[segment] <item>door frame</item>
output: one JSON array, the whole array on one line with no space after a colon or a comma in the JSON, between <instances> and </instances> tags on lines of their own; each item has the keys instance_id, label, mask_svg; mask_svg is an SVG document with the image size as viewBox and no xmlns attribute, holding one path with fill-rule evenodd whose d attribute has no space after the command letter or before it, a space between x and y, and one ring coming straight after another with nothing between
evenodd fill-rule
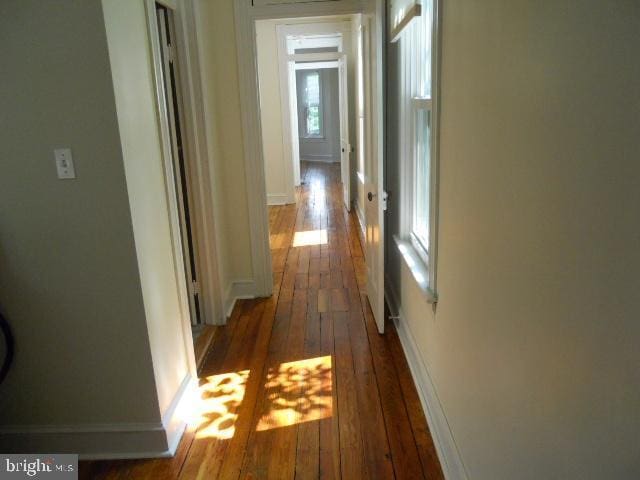
<instances>
[{"instance_id":1,"label":"door frame","mask_svg":"<svg viewBox=\"0 0 640 480\"><path fill-rule=\"evenodd\" d=\"M343 186L343 202L347 211L351 211L351 192L350 185L351 171L350 159L351 145L349 141L349 118L347 60L347 54L342 54L338 60L328 60L305 63L294 67L296 74L300 71L309 70L336 69L338 74L338 104L339 130L341 179ZM299 154L294 154L297 147L299 151L299 141L296 137L299 123L297 100L292 105L291 125L293 134L294 164L296 186L300 184L300 159ZM289 83L290 93L297 90L297 78L294 83ZM344 137L347 141L343 142Z\"/></svg>"},{"instance_id":2,"label":"door frame","mask_svg":"<svg viewBox=\"0 0 640 480\"><path fill-rule=\"evenodd\" d=\"M272 261L269 240L269 232L264 160L260 119L260 101L258 81L256 35L255 21L263 19L290 18L355 14L364 12L361 0L343 0L327 2L292 3L264 6L253 6L251 0L235 0L234 5L234 16L239 80L243 143L245 159L245 172L251 242L252 264L256 296L267 297L273 293ZM368 0L377 4L383 0Z\"/></svg>"},{"instance_id":3,"label":"door frame","mask_svg":"<svg viewBox=\"0 0 640 480\"><path fill-rule=\"evenodd\" d=\"M216 241L217 225L213 210L214 189L208 154L202 84L201 80L195 17L195 4L193 0L145 0L149 38L151 47L158 119L162 137L163 159L172 233L175 265L185 265L180 235L180 220L175 189L175 178L172 167L169 133L166 128L167 112L164 106L164 88L161 65L162 61L156 19L155 3L161 4L173 12L177 41L176 55L180 64L178 81L184 116L182 124L186 166L189 172L187 181L190 185L190 217L193 236L195 264L198 281L201 319L204 324L221 325L227 322L223 306L223 294L219 268L220 262ZM183 272L176 272L179 288L179 295L182 308L188 307L189 290ZM187 314L188 338L191 339L191 322Z\"/></svg>"},{"instance_id":4,"label":"door frame","mask_svg":"<svg viewBox=\"0 0 640 480\"><path fill-rule=\"evenodd\" d=\"M295 203L295 187L300 186L300 162L299 149L297 99L295 74L296 68L293 62L298 61L337 61L348 56L344 53L344 41L350 42L350 38L346 37L351 33L350 22L343 21L341 22L329 22L321 24L300 23L292 24L280 24L276 26L278 51L282 121L282 137L285 166L285 181L287 185L287 203ZM343 34L343 52L292 54L289 50L287 42L287 35L329 35L334 34Z\"/></svg>"}]
</instances>

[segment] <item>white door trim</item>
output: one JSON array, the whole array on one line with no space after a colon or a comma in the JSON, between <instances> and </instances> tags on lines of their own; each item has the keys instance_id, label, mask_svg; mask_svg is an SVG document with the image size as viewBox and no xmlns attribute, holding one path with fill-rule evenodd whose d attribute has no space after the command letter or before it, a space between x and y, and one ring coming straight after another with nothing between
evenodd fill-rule
<instances>
[{"instance_id":1,"label":"white door trim","mask_svg":"<svg viewBox=\"0 0 640 480\"><path fill-rule=\"evenodd\" d=\"M217 225L213 207L215 195L213 178L206 134L205 115L195 16L194 0L179 0L175 13L177 34L179 38L178 49L178 58L184 61L180 70L185 116L184 128L186 133L184 141L187 151L186 159L190 167L193 198L192 206L192 228L197 253L196 257L200 290L200 305L204 323L218 325L226 323L224 308L224 292L219 270L220 261L217 243Z\"/></svg>"},{"instance_id":2,"label":"white door trim","mask_svg":"<svg viewBox=\"0 0 640 480\"><path fill-rule=\"evenodd\" d=\"M256 296L269 297L273 290L272 265L269 244L268 218L264 160L260 119L260 104L257 65L256 60L257 56L255 20L262 19L284 18L361 13L363 3L359 0L347 0L263 6L253 6L251 0L234 0L234 14L239 80L243 143L245 160L245 172L251 242L252 267L256 290Z\"/></svg>"},{"instance_id":3,"label":"white door trim","mask_svg":"<svg viewBox=\"0 0 640 480\"><path fill-rule=\"evenodd\" d=\"M199 294L201 317L206 324L223 324L227 321L224 313L222 284L219 274L219 261L216 239L217 228L213 210L214 187L211 178L210 164L208 154L204 108L197 42L193 0L146 0L149 25L149 32L154 60L159 47L157 36L157 26L150 21L155 18L155 3L159 3L173 11L175 27L177 31L177 56L181 64L179 69L181 94L184 111L183 127L185 135L183 141L186 153L185 160L190 174L189 181L193 198L190 198L191 218L197 273L200 290ZM154 72L157 94L163 93L159 90L162 80L162 73L154 66ZM159 113L161 122L165 120L161 109Z\"/></svg>"},{"instance_id":4,"label":"white door trim","mask_svg":"<svg viewBox=\"0 0 640 480\"><path fill-rule=\"evenodd\" d=\"M287 198L286 203L295 203L295 187L300 185L299 154L299 147L296 141L298 135L297 126L297 95L291 95L291 90L296 88L295 66L294 60L289 58L287 51L287 36L288 32L287 25L276 25L277 47L277 52L279 67L279 78L281 105L281 117L282 143L284 159L284 172Z\"/></svg>"},{"instance_id":5,"label":"white door trim","mask_svg":"<svg viewBox=\"0 0 640 480\"><path fill-rule=\"evenodd\" d=\"M158 109L158 117L161 137L163 162L164 166L166 195L169 208L169 217L174 259L174 273L176 280L181 313L181 324L184 344L187 355L189 373L195 378L197 375L189 309L188 292L184 270L184 259L180 229L179 209L177 201L171 141L168 125L168 114L165 101L166 96L162 68L162 58L156 14L155 0L146 0L147 25L153 61L153 70L156 93L156 105Z\"/></svg>"},{"instance_id":6,"label":"white door trim","mask_svg":"<svg viewBox=\"0 0 640 480\"><path fill-rule=\"evenodd\" d=\"M343 192L343 202L347 211L351 211L351 148L349 122L349 99L348 76L348 57L342 57L339 62L338 68L339 82L339 105L340 127L340 151L341 177Z\"/></svg>"},{"instance_id":7,"label":"white door trim","mask_svg":"<svg viewBox=\"0 0 640 480\"><path fill-rule=\"evenodd\" d=\"M339 23L313 24L276 24L277 40L277 52L279 64L279 78L282 119L282 142L285 168L284 172L285 182L287 186L286 195L286 203L295 203L295 188L301 184L300 170L300 164L297 97L296 70L308 68L314 64L317 68L328 68L327 63L339 61L348 57L346 52L292 54L287 41L287 37L292 35L313 34L326 34L341 33L346 36L351 34L350 22L337 22ZM296 65L296 61L315 62Z\"/></svg>"}]
</instances>

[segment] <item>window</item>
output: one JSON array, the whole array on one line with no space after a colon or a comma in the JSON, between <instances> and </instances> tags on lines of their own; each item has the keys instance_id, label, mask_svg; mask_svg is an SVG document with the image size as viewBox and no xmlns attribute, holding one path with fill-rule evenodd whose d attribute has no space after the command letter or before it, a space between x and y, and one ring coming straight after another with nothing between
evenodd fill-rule
<instances>
[{"instance_id":1,"label":"window","mask_svg":"<svg viewBox=\"0 0 640 480\"><path fill-rule=\"evenodd\" d=\"M400 141L404 146L401 155L402 165L403 193L401 207L403 220L402 231L402 253L410 252L413 260L407 262L411 265L419 264L419 272L412 272L421 285L435 302L435 264L434 260L435 244L436 185L435 181L437 128L434 97L437 86L433 81L436 64L433 43L437 37L434 33L434 7L437 7L437 0L423 0L421 15L414 18L401 33L399 50L401 74L400 95Z\"/></svg>"},{"instance_id":2,"label":"window","mask_svg":"<svg viewBox=\"0 0 640 480\"><path fill-rule=\"evenodd\" d=\"M304 73L304 138L320 138L324 136L323 131L323 117L321 97L321 77L319 71L310 71Z\"/></svg>"}]
</instances>

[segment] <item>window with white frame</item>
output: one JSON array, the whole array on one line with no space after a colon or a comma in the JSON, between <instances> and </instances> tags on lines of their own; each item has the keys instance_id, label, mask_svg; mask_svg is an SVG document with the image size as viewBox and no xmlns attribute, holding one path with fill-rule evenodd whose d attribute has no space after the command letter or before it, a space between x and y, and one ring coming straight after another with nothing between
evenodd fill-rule
<instances>
[{"instance_id":1,"label":"window with white frame","mask_svg":"<svg viewBox=\"0 0 640 480\"><path fill-rule=\"evenodd\" d=\"M402 231L403 241L403 255L410 250L413 258L412 264L420 263L421 273L413 273L424 288L429 290L435 299L435 268L434 264L435 238L434 232L435 218L435 195L436 191L435 176L436 130L434 108L435 86L432 80L436 66L434 41L437 37L434 30L434 3L438 0L422 0L421 14L413 19L405 28L400 38L400 66L401 70L400 101L400 129L402 152L403 200L401 206L403 221Z\"/></svg>"},{"instance_id":2,"label":"window with white frame","mask_svg":"<svg viewBox=\"0 0 640 480\"><path fill-rule=\"evenodd\" d=\"M324 136L323 129L323 117L321 91L321 76L319 71L306 71L303 76L304 81L303 85L304 103L304 138L321 138Z\"/></svg>"}]
</instances>

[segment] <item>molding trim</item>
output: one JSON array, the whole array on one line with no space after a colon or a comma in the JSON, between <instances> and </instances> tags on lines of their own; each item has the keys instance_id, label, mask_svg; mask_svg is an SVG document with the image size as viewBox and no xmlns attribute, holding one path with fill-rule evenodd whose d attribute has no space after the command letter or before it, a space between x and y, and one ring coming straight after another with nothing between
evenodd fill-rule
<instances>
[{"instance_id":1,"label":"molding trim","mask_svg":"<svg viewBox=\"0 0 640 480\"><path fill-rule=\"evenodd\" d=\"M407 325L402 309L398 306L396 294L392 289L386 289L386 297L389 301L389 306L397 317L394 322L402 346L424 411L431 431L438 456L441 462L446 480L468 480L468 476L443 409L438 397L428 369L421 356L414 337Z\"/></svg>"},{"instance_id":2,"label":"molding trim","mask_svg":"<svg viewBox=\"0 0 640 480\"><path fill-rule=\"evenodd\" d=\"M152 458L170 457L174 455L186 427L186 423L182 414L190 403L189 398L193 395L197 395L197 383L189 373L185 378L164 415L162 422L101 424L0 426L0 451L7 453L21 453L49 451L77 453L82 460Z\"/></svg>"},{"instance_id":3,"label":"molding trim","mask_svg":"<svg viewBox=\"0 0 640 480\"><path fill-rule=\"evenodd\" d=\"M267 203L269 206L274 205L284 205L292 203L290 199L288 194L267 194Z\"/></svg>"},{"instance_id":4,"label":"molding trim","mask_svg":"<svg viewBox=\"0 0 640 480\"><path fill-rule=\"evenodd\" d=\"M56 451L62 453L78 453L81 459L102 459L168 457L174 454L168 447L166 431L161 423L129 423L125 424L96 424L74 425L43 425L4 427L0 429L0 449L6 453L19 453L45 451Z\"/></svg>"},{"instance_id":5,"label":"molding trim","mask_svg":"<svg viewBox=\"0 0 640 480\"><path fill-rule=\"evenodd\" d=\"M254 281L250 279L243 280L237 280L230 283L227 288L225 298L225 310L226 318L230 318L237 300L242 299L250 299L255 298L258 296L256 292L256 285Z\"/></svg>"},{"instance_id":6,"label":"molding trim","mask_svg":"<svg viewBox=\"0 0 640 480\"><path fill-rule=\"evenodd\" d=\"M198 394L196 381L188 374L184 379L163 417L162 422L135 423L116 423L73 425L20 425L0 427L0 450L7 453L17 453L50 451L78 453L81 460L107 460L141 458L154 458L173 457L187 425L183 414L191 403L188 399Z\"/></svg>"},{"instance_id":7,"label":"molding trim","mask_svg":"<svg viewBox=\"0 0 640 480\"><path fill-rule=\"evenodd\" d=\"M168 447L168 451L171 455L175 454L179 443L187 427L187 423L185 419L187 418L188 410L193 403L193 399L197 398L198 393L197 382L197 378L194 378L191 374L187 374L181 384L172 401L162 416L162 424L166 434Z\"/></svg>"},{"instance_id":8,"label":"molding trim","mask_svg":"<svg viewBox=\"0 0 640 480\"><path fill-rule=\"evenodd\" d=\"M394 43L398 41L405 27L410 23L413 18L421 15L421 4L415 3L405 14L397 23L393 28L390 35L390 43Z\"/></svg>"},{"instance_id":9,"label":"molding trim","mask_svg":"<svg viewBox=\"0 0 640 480\"><path fill-rule=\"evenodd\" d=\"M185 111L185 141L188 154L186 159L189 164L191 190L193 195L193 225L195 241L196 268L200 282L200 296L204 323L215 324L223 317L222 306L222 284L220 275L219 226L213 207L216 190L215 182L212 181L211 160L207 131L203 83L201 65L202 48L199 43L196 17L199 13L197 2L193 0L181 0L175 11L175 21L177 33L181 41L177 41L180 78L183 91L183 104Z\"/></svg>"},{"instance_id":10,"label":"molding trim","mask_svg":"<svg viewBox=\"0 0 640 480\"><path fill-rule=\"evenodd\" d=\"M311 162L334 163L340 163L341 159L332 155L317 155L310 154L300 157L301 161Z\"/></svg>"}]
</instances>

